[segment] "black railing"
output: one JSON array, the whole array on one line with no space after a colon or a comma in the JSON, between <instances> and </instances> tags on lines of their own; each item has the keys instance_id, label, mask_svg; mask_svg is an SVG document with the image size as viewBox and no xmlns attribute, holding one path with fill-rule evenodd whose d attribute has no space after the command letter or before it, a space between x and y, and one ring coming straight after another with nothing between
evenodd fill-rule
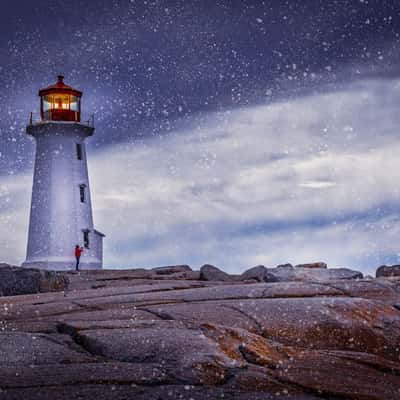
<instances>
[{"instance_id":1,"label":"black railing","mask_svg":"<svg viewBox=\"0 0 400 400\"><path fill-rule=\"evenodd\" d=\"M40 113L31 112L30 114L29 121L29 125L33 125L39 123L51 121L57 122L61 120L54 120L52 119L50 114L45 115L45 118L42 118ZM80 119L82 120L78 122L82 124L94 128L94 114L91 114L88 118L86 117ZM76 122L74 121L64 121L67 122Z\"/></svg>"}]
</instances>

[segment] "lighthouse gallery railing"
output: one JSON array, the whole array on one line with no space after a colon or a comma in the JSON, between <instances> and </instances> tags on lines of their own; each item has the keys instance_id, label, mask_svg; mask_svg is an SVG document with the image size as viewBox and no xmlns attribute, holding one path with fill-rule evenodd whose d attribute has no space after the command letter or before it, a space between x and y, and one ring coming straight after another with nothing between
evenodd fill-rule
<instances>
[{"instance_id":1,"label":"lighthouse gallery railing","mask_svg":"<svg viewBox=\"0 0 400 400\"><path fill-rule=\"evenodd\" d=\"M33 125L38 123L51 121L51 119L47 120L43 120L41 117L40 113L31 112L30 114L29 121L29 125ZM81 118L81 121L78 123L94 128L94 114L92 114L87 118ZM75 122L73 121L67 121L70 122Z\"/></svg>"}]
</instances>

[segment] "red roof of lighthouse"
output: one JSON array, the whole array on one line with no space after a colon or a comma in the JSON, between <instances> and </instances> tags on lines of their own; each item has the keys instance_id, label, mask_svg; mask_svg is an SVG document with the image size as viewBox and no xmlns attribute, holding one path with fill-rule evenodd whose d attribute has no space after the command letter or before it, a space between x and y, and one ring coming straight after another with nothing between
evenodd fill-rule
<instances>
[{"instance_id":1,"label":"red roof of lighthouse","mask_svg":"<svg viewBox=\"0 0 400 400\"><path fill-rule=\"evenodd\" d=\"M82 96L82 92L78 90L73 88L70 86L65 84L63 80L64 80L64 76L58 74L57 78L57 82L54 84L40 90L39 92L39 96L43 96L48 94L57 93L67 93L75 96L80 97Z\"/></svg>"}]
</instances>

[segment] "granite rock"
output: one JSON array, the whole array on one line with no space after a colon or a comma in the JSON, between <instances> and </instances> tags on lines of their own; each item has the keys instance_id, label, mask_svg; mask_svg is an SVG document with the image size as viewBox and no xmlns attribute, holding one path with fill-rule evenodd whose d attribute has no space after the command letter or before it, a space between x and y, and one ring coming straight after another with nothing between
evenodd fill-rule
<instances>
[{"instance_id":1,"label":"granite rock","mask_svg":"<svg viewBox=\"0 0 400 400\"><path fill-rule=\"evenodd\" d=\"M320 268L327 269L327 264L323 262L314 262L316 263L312 263L300 264L296 265L296 268Z\"/></svg>"},{"instance_id":2,"label":"granite rock","mask_svg":"<svg viewBox=\"0 0 400 400\"><path fill-rule=\"evenodd\" d=\"M206 264L200 268L200 280L209 281L220 281L225 282L234 281L235 277L226 273L220 269L212 265Z\"/></svg>"},{"instance_id":3,"label":"granite rock","mask_svg":"<svg viewBox=\"0 0 400 400\"><path fill-rule=\"evenodd\" d=\"M315 268L293 267L279 267L268 269L268 272L274 277L275 281L322 281L324 282L332 280L336 280L359 279L363 278L363 274L361 272L352 270L345 268Z\"/></svg>"},{"instance_id":4,"label":"granite rock","mask_svg":"<svg viewBox=\"0 0 400 400\"><path fill-rule=\"evenodd\" d=\"M262 265L261 265L254 267L247 270L243 273L241 274L240 278L242 281L253 280L259 282L273 282L277 281L277 280L274 275L270 273L266 267Z\"/></svg>"},{"instance_id":5,"label":"granite rock","mask_svg":"<svg viewBox=\"0 0 400 400\"><path fill-rule=\"evenodd\" d=\"M382 277L400 277L400 265L394 265L392 266L382 266L378 268L376 272L376 276L377 278Z\"/></svg>"},{"instance_id":6,"label":"granite rock","mask_svg":"<svg viewBox=\"0 0 400 400\"><path fill-rule=\"evenodd\" d=\"M68 279L65 275L50 271L43 271L35 269L30 269L13 266L6 264L0 264L0 296L9 296L54 291L63 291L68 285Z\"/></svg>"},{"instance_id":7,"label":"granite rock","mask_svg":"<svg viewBox=\"0 0 400 400\"><path fill-rule=\"evenodd\" d=\"M208 267L203 269L211 280L195 280L190 270L161 270L164 274L153 270L103 271L86 271L63 274L70 284L63 291L27 294L0 298L0 398L6 400L136 399L229 400L314 400L318 399L393 400L400 398L400 279L395 277L363 280L356 271L298 267L258 268L237 278ZM280 282L264 282L265 271L278 275Z\"/></svg>"}]
</instances>

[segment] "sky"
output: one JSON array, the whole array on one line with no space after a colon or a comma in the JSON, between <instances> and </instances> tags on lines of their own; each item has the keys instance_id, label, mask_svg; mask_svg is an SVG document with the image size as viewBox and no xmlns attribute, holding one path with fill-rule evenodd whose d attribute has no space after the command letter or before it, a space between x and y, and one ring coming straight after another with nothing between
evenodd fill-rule
<instances>
[{"instance_id":1,"label":"sky","mask_svg":"<svg viewBox=\"0 0 400 400\"><path fill-rule=\"evenodd\" d=\"M0 20L0 147L0 261L19 265L25 258L35 143L24 132L31 111L39 112L38 89L54 83L56 75L63 74L67 83L83 91L83 115L95 114L96 133L88 142L88 156L95 226L105 234L104 264L108 267L127 268L189 263L194 269L209 262L235 274L253 266L324 261L333 267L346 266L372 275L379 265L400 263L400 183L399 138L400 114L400 3L394 0L211 1L47 0L2 0Z\"/></svg>"}]
</instances>

